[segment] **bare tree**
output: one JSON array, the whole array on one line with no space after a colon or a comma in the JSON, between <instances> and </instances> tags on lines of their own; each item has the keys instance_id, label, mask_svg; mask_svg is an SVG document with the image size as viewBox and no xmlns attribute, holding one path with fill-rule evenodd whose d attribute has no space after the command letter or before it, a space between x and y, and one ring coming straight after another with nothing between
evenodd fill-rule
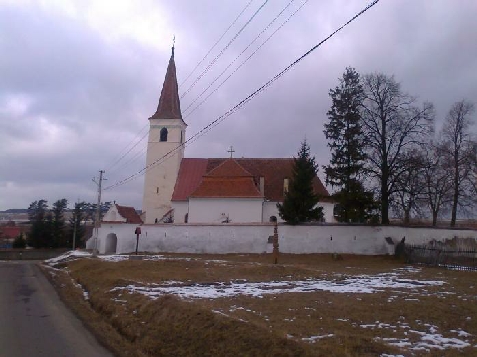
<instances>
[{"instance_id":1,"label":"bare tree","mask_svg":"<svg viewBox=\"0 0 477 357\"><path fill-rule=\"evenodd\" d=\"M401 159L401 174L396 178L392 204L397 211L402 213L404 224L409 224L412 212L416 215L421 215L420 205L425 194L425 161L421 151L416 148L416 149L403 153L403 157Z\"/></svg>"},{"instance_id":2,"label":"bare tree","mask_svg":"<svg viewBox=\"0 0 477 357\"><path fill-rule=\"evenodd\" d=\"M433 105L425 102L421 109L416 104L416 99L402 92L400 86L391 75L391 77L379 73L365 75L363 83L365 94L362 113L362 128L366 139L365 143L368 156L367 172L378 181L380 197L381 213L381 221L384 225L389 223L389 204L391 196L396 188L396 181L404 169L402 157L403 153L421 143L422 137L432 130L433 116Z\"/></svg>"},{"instance_id":3,"label":"bare tree","mask_svg":"<svg viewBox=\"0 0 477 357\"><path fill-rule=\"evenodd\" d=\"M466 100L462 100L453 104L447 116L442 130L443 152L452 173L452 199L451 226L455 226L456 222L458 206L464 208L471 202L467 199L472 185L471 181L474 155L474 151L476 143L471 133L471 129L474 123L471 117L474 111L474 104Z\"/></svg>"},{"instance_id":4,"label":"bare tree","mask_svg":"<svg viewBox=\"0 0 477 357\"><path fill-rule=\"evenodd\" d=\"M426 202L432 215L432 225L436 226L439 213L443 207L447 206L452 200L452 172L447 168L446 159L443 153L442 144L441 146L431 143L428 147L426 154L424 172Z\"/></svg>"}]
</instances>

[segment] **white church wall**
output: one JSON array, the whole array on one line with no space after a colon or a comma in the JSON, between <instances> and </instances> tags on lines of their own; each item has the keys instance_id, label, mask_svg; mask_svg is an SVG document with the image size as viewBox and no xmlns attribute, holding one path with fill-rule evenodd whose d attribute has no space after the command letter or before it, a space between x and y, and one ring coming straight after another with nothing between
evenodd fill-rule
<instances>
[{"instance_id":1,"label":"white church wall","mask_svg":"<svg viewBox=\"0 0 477 357\"><path fill-rule=\"evenodd\" d=\"M477 239L477 230L459 230L428 228L410 228L394 226L353 226L341 225L295 226L279 225L278 229L279 237L280 252L285 253L303 254L312 253L332 253L369 255L392 254L394 250L394 246L386 244L385 237L391 237L395 243L406 237L406 243L415 244L422 244L434 239L441 241L455 237ZM139 245L139 251L181 253L209 253L214 254L237 253L256 253L271 252L272 246L268 241L269 236L273 235L273 224L220 224L219 225L201 224L177 224L143 225ZM136 239L134 232L138 225L126 224L103 224L99 232L98 248L101 254L105 252L107 235L113 233L117 235L117 253L129 253L135 251Z\"/></svg>"},{"instance_id":2,"label":"white church wall","mask_svg":"<svg viewBox=\"0 0 477 357\"><path fill-rule=\"evenodd\" d=\"M278 222L283 222L283 221L280 217L278 211L277 206L276 206L278 202L266 201L263 204L263 222L266 223L270 221L270 217L274 216L276 217Z\"/></svg>"},{"instance_id":3,"label":"white church wall","mask_svg":"<svg viewBox=\"0 0 477 357\"><path fill-rule=\"evenodd\" d=\"M250 223L260 223L262 220L262 199L228 198L195 198L189 197L189 210L188 223L222 223L227 217L230 222L237 223L245 222Z\"/></svg>"},{"instance_id":4,"label":"white church wall","mask_svg":"<svg viewBox=\"0 0 477 357\"><path fill-rule=\"evenodd\" d=\"M187 213L188 215L188 209L189 205L188 201L176 201L172 202L172 209L174 209L174 223L188 223L186 222L185 221L185 217Z\"/></svg>"}]
</instances>

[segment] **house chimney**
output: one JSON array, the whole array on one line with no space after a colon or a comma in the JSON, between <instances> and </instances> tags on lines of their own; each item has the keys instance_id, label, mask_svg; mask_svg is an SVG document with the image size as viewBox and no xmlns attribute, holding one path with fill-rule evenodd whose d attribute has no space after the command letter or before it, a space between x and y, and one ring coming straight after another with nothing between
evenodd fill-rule
<instances>
[{"instance_id":1,"label":"house chimney","mask_svg":"<svg viewBox=\"0 0 477 357\"><path fill-rule=\"evenodd\" d=\"M259 185L260 193L263 197L265 196L264 193L264 188L265 182L264 182L265 180L263 176L260 176L259 181Z\"/></svg>"},{"instance_id":2,"label":"house chimney","mask_svg":"<svg viewBox=\"0 0 477 357\"><path fill-rule=\"evenodd\" d=\"M286 194L288 192L289 188L289 179L287 178L284 179L283 188L283 193Z\"/></svg>"}]
</instances>

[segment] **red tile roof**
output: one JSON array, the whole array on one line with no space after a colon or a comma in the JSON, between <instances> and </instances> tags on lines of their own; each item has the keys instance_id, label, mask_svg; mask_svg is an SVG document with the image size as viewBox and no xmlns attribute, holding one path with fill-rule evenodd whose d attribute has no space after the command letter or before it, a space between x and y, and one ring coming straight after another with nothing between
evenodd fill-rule
<instances>
[{"instance_id":1,"label":"red tile roof","mask_svg":"<svg viewBox=\"0 0 477 357\"><path fill-rule=\"evenodd\" d=\"M238 164L236 160L231 158L224 161L216 167L208 172L205 176L212 177L210 176L219 177L252 177L251 173L245 170L242 166Z\"/></svg>"},{"instance_id":2,"label":"red tile roof","mask_svg":"<svg viewBox=\"0 0 477 357\"><path fill-rule=\"evenodd\" d=\"M15 238L20 235L21 231L21 227L17 226L0 226L0 232L2 232L5 238L6 238L10 239ZM1 237L1 233L0 235Z\"/></svg>"},{"instance_id":3,"label":"red tile roof","mask_svg":"<svg viewBox=\"0 0 477 357\"><path fill-rule=\"evenodd\" d=\"M196 190L202 180L203 177L206 173L208 163L208 159L204 158L186 158L182 159L178 174L178 176L172 197L172 201L186 201L192 192Z\"/></svg>"},{"instance_id":4,"label":"red tile roof","mask_svg":"<svg viewBox=\"0 0 477 357\"><path fill-rule=\"evenodd\" d=\"M172 53L169 62L164 81L158 106L156 112L152 115L150 119L182 119L181 111L180 106L180 101L178 93L178 87L177 80L175 63L174 58L174 48L172 48Z\"/></svg>"},{"instance_id":5,"label":"red tile roof","mask_svg":"<svg viewBox=\"0 0 477 357\"><path fill-rule=\"evenodd\" d=\"M205 176L198 188L189 196L196 198L216 198L220 197L225 198L261 198L262 196L253 181L252 177L211 177Z\"/></svg>"},{"instance_id":6,"label":"red tile roof","mask_svg":"<svg viewBox=\"0 0 477 357\"><path fill-rule=\"evenodd\" d=\"M285 178L291 178L293 175L294 158L253 159L239 158L231 160L222 158L198 159L183 158L181 164L173 196L171 201L184 201L195 192L203 180L206 181L206 177L216 176L216 173L223 173L225 167L230 166L232 170L232 162L234 162L243 168L242 174L246 176L243 172L250 173L255 188L259 193L260 177L264 177L264 193L265 199L276 202L282 202L284 197L283 192L283 184ZM316 175L313 184L314 190L320 197L320 201L329 201L329 193ZM203 193L210 193L212 183L204 183L205 187ZM240 171L234 166L234 173L240 174ZM242 187L238 192L244 192L246 188ZM217 181L213 185L218 186ZM199 190L199 195L203 192Z\"/></svg>"},{"instance_id":7,"label":"red tile roof","mask_svg":"<svg viewBox=\"0 0 477 357\"><path fill-rule=\"evenodd\" d=\"M143 222L140 217L137 213L134 207L121 206L117 204L116 203L116 207L118 211L118 212L122 217L126 219L126 223L140 224L144 223Z\"/></svg>"}]
</instances>

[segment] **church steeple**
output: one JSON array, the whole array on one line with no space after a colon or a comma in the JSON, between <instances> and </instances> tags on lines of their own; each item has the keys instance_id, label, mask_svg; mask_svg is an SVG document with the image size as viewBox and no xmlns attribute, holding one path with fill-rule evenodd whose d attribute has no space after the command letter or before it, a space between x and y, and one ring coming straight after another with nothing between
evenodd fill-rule
<instances>
[{"instance_id":1,"label":"church steeple","mask_svg":"<svg viewBox=\"0 0 477 357\"><path fill-rule=\"evenodd\" d=\"M150 117L150 119L182 119L182 116L180 108L180 101L178 91L178 87L176 73L176 68L174 58L174 45L172 51L167 70L157 109L153 116Z\"/></svg>"},{"instance_id":2,"label":"church steeple","mask_svg":"<svg viewBox=\"0 0 477 357\"><path fill-rule=\"evenodd\" d=\"M187 125L182 118L174 58L174 45L167 69L161 94L156 112L148 119L150 124L146 159L147 171L145 175L142 210L145 224L151 224L163 221L170 216L171 208L171 200L179 169L183 156L184 158L185 138Z\"/></svg>"}]
</instances>

